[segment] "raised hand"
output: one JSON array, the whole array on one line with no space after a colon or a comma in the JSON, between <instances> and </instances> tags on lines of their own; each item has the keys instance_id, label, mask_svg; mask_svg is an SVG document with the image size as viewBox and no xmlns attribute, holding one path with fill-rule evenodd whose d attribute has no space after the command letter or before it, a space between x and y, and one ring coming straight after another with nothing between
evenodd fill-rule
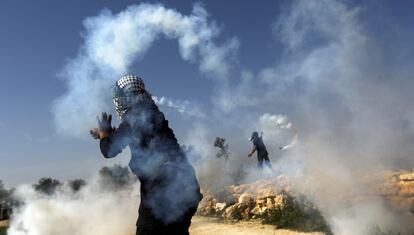
<instances>
[{"instance_id":1,"label":"raised hand","mask_svg":"<svg viewBox=\"0 0 414 235\"><path fill-rule=\"evenodd\" d=\"M103 112L100 119L97 115L98 127L99 128L94 128L90 130L90 132L91 136L95 139L99 139L109 135L116 129L111 126L112 116L110 113L109 115L105 112Z\"/></svg>"},{"instance_id":2,"label":"raised hand","mask_svg":"<svg viewBox=\"0 0 414 235\"><path fill-rule=\"evenodd\" d=\"M104 111L101 115L101 119L97 116L98 125L99 129L99 131L102 131L107 133L111 133L113 129L111 125L112 117L112 116L110 113L109 115L105 112Z\"/></svg>"}]
</instances>

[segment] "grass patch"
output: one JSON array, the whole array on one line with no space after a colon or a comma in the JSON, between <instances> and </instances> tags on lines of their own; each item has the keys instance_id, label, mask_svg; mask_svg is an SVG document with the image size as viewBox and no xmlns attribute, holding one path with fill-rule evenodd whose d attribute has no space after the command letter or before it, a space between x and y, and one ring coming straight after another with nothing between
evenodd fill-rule
<instances>
[{"instance_id":1,"label":"grass patch","mask_svg":"<svg viewBox=\"0 0 414 235\"><path fill-rule=\"evenodd\" d=\"M7 235L7 227L0 227L0 235Z\"/></svg>"}]
</instances>

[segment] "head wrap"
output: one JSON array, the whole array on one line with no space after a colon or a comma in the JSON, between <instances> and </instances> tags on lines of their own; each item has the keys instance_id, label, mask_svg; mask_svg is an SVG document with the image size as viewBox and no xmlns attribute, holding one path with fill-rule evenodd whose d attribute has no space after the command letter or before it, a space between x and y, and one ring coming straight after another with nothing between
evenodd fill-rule
<instances>
[{"instance_id":1,"label":"head wrap","mask_svg":"<svg viewBox=\"0 0 414 235\"><path fill-rule=\"evenodd\" d=\"M255 140L255 139L259 138L259 135L257 131L254 131L249 139L251 141Z\"/></svg>"},{"instance_id":2,"label":"head wrap","mask_svg":"<svg viewBox=\"0 0 414 235\"><path fill-rule=\"evenodd\" d=\"M124 115L133 105L145 100L152 100L151 96L145 89L145 85L142 79L137 76L133 75L128 75L123 77L117 81L113 88L113 103L114 101L116 112L121 119Z\"/></svg>"}]
</instances>

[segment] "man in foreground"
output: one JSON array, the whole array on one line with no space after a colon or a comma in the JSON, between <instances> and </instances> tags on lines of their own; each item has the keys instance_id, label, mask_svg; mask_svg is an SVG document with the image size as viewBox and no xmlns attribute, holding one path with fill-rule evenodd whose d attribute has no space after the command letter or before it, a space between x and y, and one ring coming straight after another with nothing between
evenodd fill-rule
<instances>
[{"instance_id":1,"label":"man in foreground","mask_svg":"<svg viewBox=\"0 0 414 235\"><path fill-rule=\"evenodd\" d=\"M131 75L120 78L113 89L113 98L117 113L121 120L119 127L115 129L111 125L112 116L104 113L98 122L99 127L89 131L93 137L100 140L100 150L105 158L113 158L127 146L131 148L131 158L129 166L133 173L139 178L141 185L140 191L141 199L136 234L142 235L157 234L173 234L182 235L189 234L188 231L192 217L196 212L198 204L202 197L197 179L193 168L187 160L165 118L154 102L150 94L145 90L145 86L141 78Z\"/></svg>"}]
</instances>

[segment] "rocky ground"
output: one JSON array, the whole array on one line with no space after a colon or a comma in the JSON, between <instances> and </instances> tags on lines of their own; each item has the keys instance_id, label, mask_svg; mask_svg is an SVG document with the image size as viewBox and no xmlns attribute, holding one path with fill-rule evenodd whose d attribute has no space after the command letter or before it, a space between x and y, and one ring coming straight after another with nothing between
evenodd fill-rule
<instances>
[{"instance_id":1,"label":"rocky ground","mask_svg":"<svg viewBox=\"0 0 414 235\"><path fill-rule=\"evenodd\" d=\"M221 218L231 222L244 221L256 221L260 223L275 225L278 228L285 228L308 232L319 231L329 233L329 229L324 219L316 207L308 200L304 196L293 191L291 181L282 175L273 179L267 180L260 180L250 184L246 184L235 186L231 186L219 192L213 192L203 191L204 197L199 207L198 215Z\"/></svg>"},{"instance_id":2,"label":"rocky ground","mask_svg":"<svg viewBox=\"0 0 414 235\"><path fill-rule=\"evenodd\" d=\"M229 222L242 221L257 221L266 224L270 224L279 228L286 228L301 231L318 231L330 234L329 228L326 222L316 207L305 196L298 193L293 190L293 182L288 178L283 176L279 176L273 179L260 180L253 183L227 187L219 192L215 192L203 191L205 196L200 204L198 212L198 216L206 216L219 218ZM372 194L384 198L386 203L394 210L412 216L414 224L414 170L412 171L397 171L399 172L386 171L371 173L366 173L362 176L358 176L363 183L368 186L366 194L360 195L346 195L346 197L351 197L355 200L363 200Z\"/></svg>"},{"instance_id":3,"label":"rocky ground","mask_svg":"<svg viewBox=\"0 0 414 235\"><path fill-rule=\"evenodd\" d=\"M203 191L204 197L190 229L192 235L210 235L267 234L294 235L303 234L330 234L329 228L325 220L313 203L299 193L295 192L292 180L284 176L279 176L272 179L261 180L248 184L229 186L218 192ZM355 176L367 185L366 195L342 195L347 198L352 197L363 201L372 194L384 198L386 203L394 210L407 214L412 217L414 222L414 170L410 171L386 171L376 172ZM5 229L8 225L8 221L0 221L0 235L5 234Z\"/></svg>"},{"instance_id":4,"label":"rocky ground","mask_svg":"<svg viewBox=\"0 0 414 235\"><path fill-rule=\"evenodd\" d=\"M378 194L385 198L388 203L394 208L401 210L405 210L408 208L414 215L414 168L413 171L406 171L398 172L386 171L379 173L368 175L363 179L369 183L369 182L376 178L376 182L372 183L370 191L374 193Z\"/></svg>"},{"instance_id":5,"label":"rocky ground","mask_svg":"<svg viewBox=\"0 0 414 235\"><path fill-rule=\"evenodd\" d=\"M283 229L275 230L274 226L268 225L264 225L257 221L243 221L235 223L224 223L222 219L217 218L194 216L192 222L190 229L190 234L193 235L305 235L322 235L322 233L309 233L297 232Z\"/></svg>"}]
</instances>

